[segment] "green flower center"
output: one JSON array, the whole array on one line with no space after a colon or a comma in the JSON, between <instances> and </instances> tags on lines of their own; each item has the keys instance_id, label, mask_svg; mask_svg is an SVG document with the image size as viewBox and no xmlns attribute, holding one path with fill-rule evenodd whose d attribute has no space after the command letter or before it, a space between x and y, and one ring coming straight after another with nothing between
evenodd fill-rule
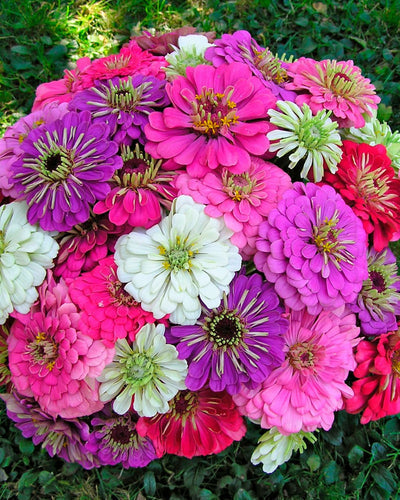
<instances>
[{"instance_id":1,"label":"green flower center","mask_svg":"<svg viewBox=\"0 0 400 500\"><path fill-rule=\"evenodd\" d=\"M262 51L255 51L254 63L257 68L261 71L265 79L273 82L279 85L287 81L288 77L286 70L282 67L282 63L277 57L273 55L271 51L268 48Z\"/></svg>"},{"instance_id":2,"label":"green flower center","mask_svg":"<svg viewBox=\"0 0 400 500\"><path fill-rule=\"evenodd\" d=\"M164 246L160 245L158 248L159 252L165 259L163 263L164 267L167 269L174 271L183 270L181 269L189 270L191 266L191 258L194 256L195 252L191 249L191 245L187 245L186 241L182 241L180 237L177 236L174 244L167 250Z\"/></svg>"},{"instance_id":3,"label":"green flower center","mask_svg":"<svg viewBox=\"0 0 400 500\"><path fill-rule=\"evenodd\" d=\"M28 353L33 359L35 363L42 365L46 365L46 368L50 371L52 371L58 356L58 346L53 339L48 339L47 335L43 332L39 332L36 336L35 340L27 345Z\"/></svg>"},{"instance_id":4,"label":"green flower center","mask_svg":"<svg viewBox=\"0 0 400 500\"><path fill-rule=\"evenodd\" d=\"M220 134L222 130L225 131L238 122L238 116L236 113L236 103L230 99L235 89L231 86L226 89L225 93L216 93L211 89L203 88L201 94L196 95L196 101L190 103L193 109L192 120L194 129L202 134L210 136L216 136Z\"/></svg>"},{"instance_id":5,"label":"green flower center","mask_svg":"<svg viewBox=\"0 0 400 500\"><path fill-rule=\"evenodd\" d=\"M314 118L307 120L302 121L298 128L298 138L300 146L304 147L308 150L313 150L318 149L322 146L326 144L330 141L331 132L330 128L327 128L323 122L319 118L315 117Z\"/></svg>"},{"instance_id":6,"label":"green flower center","mask_svg":"<svg viewBox=\"0 0 400 500\"><path fill-rule=\"evenodd\" d=\"M225 170L223 171L222 178L224 187L224 191L235 201L240 201L244 198L248 198L252 191L256 183L257 182L252 180L248 172L240 174L234 175Z\"/></svg>"},{"instance_id":7,"label":"green flower center","mask_svg":"<svg viewBox=\"0 0 400 500\"><path fill-rule=\"evenodd\" d=\"M73 171L75 166L74 158L75 154L75 150L70 150L62 146L55 144L51 144L44 148L40 140L34 145L41 149L42 155L37 159L42 179L54 182L60 182L68 178Z\"/></svg>"},{"instance_id":8,"label":"green flower center","mask_svg":"<svg viewBox=\"0 0 400 500\"><path fill-rule=\"evenodd\" d=\"M4 251L6 247L6 245L3 231L0 230L0 255L3 254Z\"/></svg>"},{"instance_id":9,"label":"green flower center","mask_svg":"<svg viewBox=\"0 0 400 500\"><path fill-rule=\"evenodd\" d=\"M134 352L130 357L124 360L125 365L122 369L126 384L132 387L132 389L136 390L148 384L153 379L155 371L155 366L152 358L147 355L146 353Z\"/></svg>"},{"instance_id":10,"label":"green flower center","mask_svg":"<svg viewBox=\"0 0 400 500\"><path fill-rule=\"evenodd\" d=\"M126 56L118 56L116 55L111 59L107 61L105 65L109 70L125 68L128 64L130 61L131 57L130 55Z\"/></svg>"},{"instance_id":11,"label":"green flower center","mask_svg":"<svg viewBox=\"0 0 400 500\"><path fill-rule=\"evenodd\" d=\"M215 348L227 348L240 345L241 344L244 334L248 332L242 319L233 311L224 310L214 314L210 317L206 317L203 327L207 334L210 342L214 343Z\"/></svg>"}]
</instances>

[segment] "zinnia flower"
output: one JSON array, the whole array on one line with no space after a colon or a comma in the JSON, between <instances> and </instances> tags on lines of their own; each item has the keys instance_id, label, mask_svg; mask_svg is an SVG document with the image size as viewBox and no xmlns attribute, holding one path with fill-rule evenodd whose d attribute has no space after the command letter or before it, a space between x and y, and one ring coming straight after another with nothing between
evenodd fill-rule
<instances>
[{"instance_id":1,"label":"zinnia flower","mask_svg":"<svg viewBox=\"0 0 400 500\"><path fill-rule=\"evenodd\" d=\"M400 314L400 279L397 273L398 270L395 257L388 247L381 252L377 252L373 249L369 249L368 254L368 279L363 282L363 285L355 303L348 306L353 312L357 313L361 328L361 332L367 335L376 335L397 329L396 315Z\"/></svg>"},{"instance_id":2,"label":"zinnia flower","mask_svg":"<svg viewBox=\"0 0 400 500\"><path fill-rule=\"evenodd\" d=\"M305 103L301 108L293 102L278 101L277 105L281 112L274 110L269 110L271 122L279 128L268 133L268 137L272 142L269 151L276 152L279 158L290 153L289 157L290 163L287 168L292 169L300 162L302 168L299 176L306 179L311 168L314 182L320 181L323 175L325 165L333 174L337 169L337 163L341 160L342 152L339 146L343 143L337 130L337 124L329 118L331 111L320 110L313 116L310 107Z\"/></svg>"},{"instance_id":3,"label":"zinnia flower","mask_svg":"<svg viewBox=\"0 0 400 500\"><path fill-rule=\"evenodd\" d=\"M358 144L351 141L343 141L343 156L336 174L326 173L322 182L332 185L335 189L352 208L355 214L362 220L365 231L372 236L374 249L379 252L384 249L392 239L399 237L395 234L400 230L400 182L391 166L391 161L386 152L386 148L381 145L371 146L367 144Z\"/></svg>"},{"instance_id":4,"label":"zinnia flower","mask_svg":"<svg viewBox=\"0 0 400 500\"><path fill-rule=\"evenodd\" d=\"M257 252L253 259L258 270L264 272L267 280L275 284L276 291L288 307L295 310L306 308L310 314L317 314L324 309L334 309L345 303L353 302L361 289L363 281L368 277L366 253L366 235L361 222L341 197L329 186L319 187L312 183L305 184L298 182L285 192L277 207L270 212L267 221L261 223L259 230L260 237L256 242Z\"/></svg>"},{"instance_id":5,"label":"zinnia flower","mask_svg":"<svg viewBox=\"0 0 400 500\"><path fill-rule=\"evenodd\" d=\"M358 378L352 385L354 396L345 402L345 408L348 413L362 413L360 422L364 424L391 415L400 414L400 331L395 331L385 333L371 340L362 340L359 344L355 355L357 366L354 371L354 376Z\"/></svg>"},{"instance_id":6,"label":"zinnia flower","mask_svg":"<svg viewBox=\"0 0 400 500\"><path fill-rule=\"evenodd\" d=\"M187 172L195 177L201 177L211 169L215 169L221 166L229 168L232 173L241 173L249 169L250 163L250 154L260 156L267 152L269 144L266 134L271 128L267 120L267 110L275 106L275 97L256 77L252 76L248 67L242 63L222 64L218 69L207 65L200 65L194 68L188 66L185 77L179 77L167 84L166 89L172 105L161 112L152 112L149 117L149 123L145 128L145 133L148 140L145 147L147 152L155 158L173 159L178 165L187 166Z\"/></svg>"},{"instance_id":7,"label":"zinnia flower","mask_svg":"<svg viewBox=\"0 0 400 500\"><path fill-rule=\"evenodd\" d=\"M287 328L289 322L282 317L283 311L279 304L279 299L270 284L263 282L260 275L256 274L247 277L240 273L235 277L230 286L229 294L224 294L221 305L217 308L210 310L203 308L203 313L195 325L185 326L172 326L167 337L172 343L176 343L180 358L186 359L189 367L185 385L194 392L208 384L212 391L219 392L226 389L229 394L239 393L241 382L253 388L265 380L273 368L281 364L284 358L283 350L283 334Z\"/></svg>"},{"instance_id":8,"label":"zinnia flower","mask_svg":"<svg viewBox=\"0 0 400 500\"><path fill-rule=\"evenodd\" d=\"M161 206L163 205L169 208L175 195L175 190L170 184L174 173L163 171L161 159L157 161L142 151L137 143L133 149L121 145L121 156L123 160L123 166L113 176L113 187L104 200L97 203L93 209L96 214L108 213L109 220L118 226L125 224L135 227L143 227L147 229L161 220Z\"/></svg>"},{"instance_id":9,"label":"zinnia flower","mask_svg":"<svg viewBox=\"0 0 400 500\"><path fill-rule=\"evenodd\" d=\"M68 289L62 279L57 285L49 272L48 279L40 288L38 303L33 306L28 314L14 313L15 319L11 327L8 339L9 353L9 364L13 383L20 394L29 397L34 397L44 411L54 417L73 418L90 414L101 409L104 404L99 400L98 387L95 378L111 360L113 356L113 349L106 349L101 340L94 340L79 330L79 314L76 307L69 298Z\"/></svg>"},{"instance_id":10,"label":"zinnia flower","mask_svg":"<svg viewBox=\"0 0 400 500\"><path fill-rule=\"evenodd\" d=\"M99 465L98 460L93 454L89 453L85 446L86 442L89 437L89 426L82 420L74 419L54 418L41 409L37 402L31 398L21 396L14 392L11 394L0 394L0 398L5 401L7 409L7 416L14 422L16 427L21 431L24 438L31 438L35 445L41 444L42 448L46 449L51 457L58 456L68 462L78 463L86 469L90 469Z\"/></svg>"},{"instance_id":11,"label":"zinnia flower","mask_svg":"<svg viewBox=\"0 0 400 500\"><path fill-rule=\"evenodd\" d=\"M181 75L182 76L186 76L186 68L189 66L194 67L208 62L204 59L204 54L207 48L213 46L208 41L206 36L198 34L190 34L185 36L179 36L177 46L171 46L174 50L165 56L166 61L169 63L165 70L166 76L170 78Z\"/></svg>"},{"instance_id":12,"label":"zinnia flower","mask_svg":"<svg viewBox=\"0 0 400 500\"><path fill-rule=\"evenodd\" d=\"M170 410L166 414L156 415L152 418L140 418L137 423L136 428L139 434L150 438L154 444L158 457L168 453L189 458L220 453L224 449L231 445L233 441L240 441L246 432L246 427L230 396L225 392L215 393L206 388L196 392L180 391L170 403Z\"/></svg>"},{"instance_id":13,"label":"zinnia flower","mask_svg":"<svg viewBox=\"0 0 400 500\"><path fill-rule=\"evenodd\" d=\"M123 415L116 415L106 406L103 410L92 419L91 424L93 428L85 448L98 459L100 465L115 465L120 464L127 469L133 467L144 467L153 460L158 458L153 445L149 438L139 436L136 430L136 424L137 416L130 412Z\"/></svg>"},{"instance_id":14,"label":"zinnia flower","mask_svg":"<svg viewBox=\"0 0 400 500\"><path fill-rule=\"evenodd\" d=\"M166 344L164 335L165 327L161 324L155 326L147 323L136 335L135 340L130 346L125 338L117 340L115 344L116 353L113 362L105 367L98 379L101 383L100 388L100 396L102 401L113 401L113 410L121 416L130 410L134 395L133 408L141 416L153 416L157 413L165 413L169 410L168 402L176 395L179 390L186 388L184 382L187 372L187 361L177 359L178 353L174 346Z\"/></svg>"},{"instance_id":15,"label":"zinnia flower","mask_svg":"<svg viewBox=\"0 0 400 500\"><path fill-rule=\"evenodd\" d=\"M223 217L227 227L234 232L230 240L238 247L243 258L248 259L255 253L255 242L258 235L258 228L262 221L266 220L268 214L277 204L285 190L292 186L290 178L283 170L271 163L252 156L249 170L241 174L232 174L226 168L206 174L202 179L191 178L187 173L178 174L174 182L178 189L178 193L190 195L196 202L206 204L205 213L212 217Z\"/></svg>"},{"instance_id":16,"label":"zinnia flower","mask_svg":"<svg viewBox=\"0 0 400 500\"><path fill-rule=\"evenodd\" d=\"M11 381L11 374L9 369L8 356L8 347L7 340L9 333L8 328L3 324L0 328L0 386L7 386Z\"/></svg>"},{"instance_id":17,"label":"zinnia flower","mask_svg":"<svg viewBox=\"0 0 400 500\"><path fill-rule=\"evenodd\" d=\"M258 445L251 456L251 461L254 466L262 462L264 473L271 473L277 469L277 467L286 462L290 459L293 453L298 451L302 454L307 447L306 438L313 444L318 439L311 433L301 431L288 435L282 435L274 426L262 435L258 441Z\"/></svg>"},{"instance_id":18,"label":"zinnia flower","mask_svg":"<svg viewBox=\"0 0 400 500\"><path fill-rule=\"evenodd\" d=\"M286 435L302 431L311 432L320 427L329 431L334 419L334 412L343 408L343 398L350 398L354 394L345 382L349 373L356 365L352 349L358 342L359 329L355 322L355 315L347 312L344 307L335 311L324 311L317 317L304 312L291 311L289 329L284 335L285 360L281 366L273 370L269 376L257 389L250 391L243 386L241 392L233 398L243 414L254 420L261 419L261 426L267 428L276 427L278 432Z\"/></svg>"},{"instance_id":19,"label":"zinnia flower","mask_svg":"<svg viewBox=\"0 0 400 500\"><path fill-rule=\"evenodd\" d=\"M228 286L236 271L240 269L241 261L237 248L228 240L232 233L228 230L221 219L211 218L204 213L204 205L196 204L189 196L180 196L173 201L170 214L159 223L146 230L137 229L119 239L116 245L115 260L118 267L118 276L121 282L126 283L125 289L138 301L145 310L152 312L157 319L169 314L171 322L179 324L193 324L200 315L201 311L200 299L207 307L213 308L219 305L223 292L228 292Z\"/></svg>"},{"instance_id":20,"label":"zinnia flower","mask_svg":"<svg viewBox=\"0 0 400 500\"><path fill-rule=\"evenodd\" d=\"M27 313L39 295L36 289L46 278L46 269L53 267L53 260L57 254L58 245L51 235L43 231L36 225L29 224L27 220L27 206L21 202L14 202L0 207L0 324L4 324L8 316L14 309L22 314Z\"/></svg>"},{"instance_id":21,"label":"zinnia flower","mask_svg":"<svg viewBox=\"0 0 400 500\"><path fill-rule=\"evenodd\" d=\"M108 217L99 215L94 215L91 209L89 218L86 222L74 226L68 231L60 234L60 249L55 262L54 275L65 279L78 277L82 272L91 271L98 263L102 259L114 252L115 243L120 236L130 231L130 227L126 225L118 226L109 221Z\"/></svg>"},{"instance_id":22,"label":"zinnia flower","mask_svg":"<svg viewBox=\"0 0 400 500\"><path fill-rule=\"evenodd\" d=\"M206 51L205 58L212 62L213 66L217 67L225 63L239 62L247 64L252 72L277 98L285 100L294 101L296 93L286 89L289 78L288 79L287 69L291 65L273 55L269 49L261 48L248 31L243 30L239 30L231 34L223 34L221 38L214 41L213 46Z\"/></svg>"},{"instance_id":23,"label":"zinnia flower","mask_svg":"<svg viewBox=\"0 0 400 500\"><path fill-rule=\"evenodd\" d=\"M122 283L118 280L116 271L117 267L112 256L101 260L92 271L84 273L70 284L69 293L74 303L78 305L81 311L80 328L88 335L94 339L101 339L107 347L114 348L115 341L119 338L129 337L131 341L135 341L135 335L145 324L154 323L155 319L151 313L144 311L131 295L124 290Z\"/></svg>"},{"instance_id":24,"label":"zinnia flower","mask_svg":"<svg viewBox=\"0 0 400 500\"><path fill-rule=\"evenodd\" d=\"M380 98L375 92L375 87L371 84L369 79L363 77L360 70L351 60L345 61L328 60L316 61L310 58L301 57L290 65L288 75L294 79L286 88L298 91L306 91L297 96L296 103L301 107L304 103L308 104L314 114L321 110L332 110L332 115L338 122L340 127L362 127L366 124L362 113L372 115L372 110L377 108Z\"/></svg>"},{"instance_id":25,"label":"zinnia flower","mask_svg":"<svg viewBox=\"0 0 400 500\"><path fill-rule=\"evenodd\" d=\"M122 159L117 155L118 149L117 144L109 140L109 127L103 124L92 124L89 112L76 113L70 111L61 119L31 131L21 146L25 154L12 165L12 173L15 186L20 195L29 204L28 221L32 224L38 222L42 228L48 231L68 231L75 225L89 220L89 205L100 199L104 199L110 188L108 182L114 173L122 164Z\"/></svg>"},{"instance_id":26,"label":"zinnia flower","mask_svg":"<svg viewBox=\"0 0 400 500\"><path fill-rule=\"evenodd\" d=\"M144 140L144 128L148 121L148 115L156 108L163 107L169 103L165 90L165 83L154 77L139 74L135 76L130 76L125 79L115 77L109 80L97 80L92 88L78 93L70 103L69 108L75 111L90 111L93 123L107 124L110 128L110 138L118 143L131 144L132 140L139 140L142 144Z\"/></svg>"}]
</instances>

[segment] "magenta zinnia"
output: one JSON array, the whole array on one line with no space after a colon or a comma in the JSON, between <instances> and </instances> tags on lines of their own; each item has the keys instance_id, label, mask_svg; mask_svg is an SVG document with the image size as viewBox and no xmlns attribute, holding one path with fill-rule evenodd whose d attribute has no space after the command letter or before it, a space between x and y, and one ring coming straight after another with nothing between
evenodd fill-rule
<instances>
[{"instance_id":1,"label":"magenta zinnia","mask_svg":"<svg viewBox=\"0 0 400 500\"><path fill-rule=\"evenodd\" d=\"M241 393L233 397L241 412L253 420L261 420L261 426L267 428L275 427L283 434L289 434L301 431L311 432L320 427L328 431L333 423L335 411L342 409L343 399L352 396L352 390L345 383L348 374L356 365L352 349L358 342L359 329L356 325L355 315L347 313L344 307L334 311L324 311L318 316L313 316L304 311L290 313L289 330L284 334L285 348L285 359L282 365L274 370L258 389L251 391L243 387Z\"/></svg>"},{"instance_id":2,"label":"magenta zinnia","mask_svg":"<svg viewBox=\"0 0 400 500\"><path fill-rule=\"evenodd\" d=\"M228 168L234 173L242 173L250 167L250 154L260 156L267 152L269 144L266 134L271 128L268 119L267 110L275 106L276 99L270 91L264 87L260 80L252 75L248 67L243 63L222 64L217 68L207 65L186 68L187 77L178 77L166 87L172 105L161 112L150 113L149 124L144 128L147 139L146 151L156 158L173 159L178 165L187 166L188 173L196 177L200 177L209 170L220 166Z\"/></svg>"},{"instance_id":3,"label":"magenta zinnia","mask_svg":"<svg viewBox=\"0 0 400 500\"><path fill-rule=\"evenodd\" d=\"M334 189L327 185L320 187L312 183L305 184L298 182L285 192L277 207L270 212L267 221L261 223L259 230L260 237L256 242L257 252L253 259L258 270L264 272L267 280L275 284L275 290L289 308L296 310L306 308L310 314L317 314L324 309L334 309L355 300L364 280L368 277L366 250L366 235L361 222Z\"/></svg>"},{"instance_id":4,"label":"magenta zinnia","mask_svg":"<svg viewBox=\"0 0 400 500\"><path fill-rule=\"evenodd\" d=\"M262 281L258 273L248 277L241 273L235 277L230 286L229 294L224 294L221 304L218 308L208 310L203 307L203 313L195 325L181 326L172 326L167 337L172 343L177 343L176 347L180 358L188 360L188 374L186 378L186 386L192 390L199 390L208 384L212 391L218 392L226 389L228 393L233 394L239 391L241 383L254 387L265 379L274 367L283 361L283 333L287 329L288 321L282 317L283 311L279 304L279 299L271 285Z\"/></svg>"},{"instance_id":5,"label":"magenta zinnia","mask_svg":"<svg viewBox=\"0 0 400 500\"><path fill-rule=\"evenodd\" d=\"M37 129L32 130L21 146L25 154L11 166L14 184L20 199L25 199L29 207L27 217L31 224L38 222L43 229L50 231L68 231L75 225L89 220L89 206L96 201L104 198L110 189L108 182L115 170L121 167L122 159L117 155L118 149L117 144L109 140L109 128L103 124L92 124L89 112L78 113L69 112L60 119Z\"/></svg>"},{"instance_id":6,"label":"magenta zinnia","mask_svg":"<svg viewBox=\"0 0 400 500\"><path fill-rule=\"evenodd\" d=\"M301 57L290 65L288 75L293 78L293 82L289 83L287 88L302 92L296 99L296 103L301 107L303 103L307 103L315 115L319 110L332 110L331 118L338 121L340 127L362 127L366 124L362 113L372 116L372 110L377 108L380 98L375 92L375 87L371 84L369 79L363 77L360 70L351 60L347 61L325 60L319 62L309 58Z\"/></svg>"}]
</instances>

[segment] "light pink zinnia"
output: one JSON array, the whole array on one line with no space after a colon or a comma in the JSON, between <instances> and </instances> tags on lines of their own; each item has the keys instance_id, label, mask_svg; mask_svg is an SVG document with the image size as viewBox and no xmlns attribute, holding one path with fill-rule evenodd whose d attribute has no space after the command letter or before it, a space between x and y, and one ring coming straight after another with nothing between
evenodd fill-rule
<instances>
[{"instance_id":1,"label":"light pink zinnia","mask_svg":"<svg viewBox=\"0 0 400 500\"><path fill-rule=\"evenodd\" d=\"M243 258L249 259L256 252L255 243L258 233L258 228L261 222L265 220L270 211L275 208L284 191L291 187L291 179L283 170L271 163L252 156L249 170L241 174L232 174L225 168L207 174L201 179L192 178L187 174L182 174L177 177L175 184L179 190L178 194L189 194L196 202L206 204L205 213L212 217L223 217L227 227L234 232L231 241L238 247Z\"/></svg>"},{"instance_id":2,"label":"light pink zinnia","mask_svg":"<svg viewBox=\"0 0 400 500\"><path fill-rule=\"evenodd\" d=\"M173 159L179 165L186 166L189 174L195 177L201 177L212 169L226 166L232 173L239 174L249 169L251 161L250 155L262 156L268 150L269 144L266 133L273 128L268 121L268 109L275 107L276 99L270 90L265 87L257 77L253 76L247 65L235 62L230 64L223 64L217 68L207 65L186 68L186 77L178 77L171 83L167 84L166 89L172 105L161 112L154 112L149 115L149 123L145 128L145 133L148 140L145 150L155 158Z\"/></svg>"},{"instance_id":3,"label":"light pink zinnia","mask_svg":"<svg viewBox=\"0 0 400 500\"><path fill-rule=\"evenodd\" d=\"M355 315L348 313L343 307L334 311L323 311L319 316L313 316L305 312L291 312L289 329L285 335L285 362L278 368L274 369L264 383L257 389L250 391L243 386L241 393L233 398L243 414L252 419L261 420L261 426L265 428L277 427L280 433L287 435L301 431L311 432L320 427L329 431L334 419L334 412L343 408L343 398L350 398L354 392L344 383L350 371L356 367L353 348L358 342L359 329L356 325Z\"/></svg>"},{"instance_id":4,"label":"light pink zinnia","mask_svg":"<svg viewBox=\"0 0 400 500\"><path fill-rule=\"evenodd\" d=\"M105 345L110 348L114 347L116 339L128 337L132 343L135 339L136 334L146 323L154 323L155 319L152 313L144 311L136 301L124 290L124 286L119 280L116 272L117 268L112 255L98 262L100 264L90 272L84 273L71 283L69 292L73 301L81 308L80 328L88 335L94 339L102 339Z\"/></svg>"},{"instance_id":5,"label":"light pink zinnia","mask_svg":"<svg viewBox=\"0 0 400 500\"><path fill-rule=\"evenodd\" d=\"M40 84L36 90L36 96L32 108L32 112L41 109L45 105L52 102L62 103L71 101L74 95L79 91L87 88L91 86L90 82L84 84L82 80L82 74L87 67L92 63L88 57L84 57L76 61L76 68L73 70L64 70L64 76L62 79Z\"/></svg>"},{"instance_id":6,"label":"light pink zinnia","mask_svg":"<svg viewBox=\"0 0 400 500\"><path fill-rule=\"evenodd\" d=\"M103 405L99 398L98 384L95 379L113 358L114 350L106 348L102 341L93 339L79 330L79 314L76 307L69 298L68 289L63 280L56 284L49 271L48 278L39 289L39 302L33 306L28 314L13 313L15 320L11 327L8 339L9 355L9 364L12 381L20 394L29 397L34 397L44 411L55 417L72 418L88 415L101 409Z\"/></svg>"},{"instance_id":7,"label":"light pink zinnia","mask_svg":"<svg viewBox=\"0 0 400 500\"><path fill-rule=\"evenodd\" d=\"M380 98L375 92L375 88L368 79L362 76L361 69L354 65L352 60L345 61L325 60L319 62L309 58L302 57L290 65L287 73L294 80L286 86L289 90L306 91L298 96L295 102L301 107L303 103L307 103L315 115L319 110L332 110L331 118L337 120L340 127L344 128L354 127L359 128L365 126L364 112L372 117L372 110L377 108Z\"/></svg>"}]
</instances>

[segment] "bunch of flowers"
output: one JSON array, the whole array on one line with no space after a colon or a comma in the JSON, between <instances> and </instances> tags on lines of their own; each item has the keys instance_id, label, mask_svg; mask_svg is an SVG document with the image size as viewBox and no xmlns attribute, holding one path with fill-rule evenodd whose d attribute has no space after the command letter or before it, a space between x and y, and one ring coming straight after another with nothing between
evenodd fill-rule
<instances>
[{"instance_id":1,"label":"bunch of flowers","mask_svg":"<svg viewBox=\"0 0 400 500\"><path fill-rule=\"evenodd\" d=\"M9 128L0 142L0 366L0 382L8 416L23 433L50 453L88 468L119 464L126 468L143 466L167 453L188 457L218 453L244 437L248 420L260 426L260 439L251 460L269 472L316 440L315 431L331 429L337 410L360 414L363 423L400 412L400 281L390 243L400 238L400 135L375 117L379 99L372 84L351 61L281 58L262 46L245 30L217 37L187 28L170 33L135 36L119 53L92 61L84 57L60 80L39 85L32 112Z\"/></svg>"}]
</instances>

